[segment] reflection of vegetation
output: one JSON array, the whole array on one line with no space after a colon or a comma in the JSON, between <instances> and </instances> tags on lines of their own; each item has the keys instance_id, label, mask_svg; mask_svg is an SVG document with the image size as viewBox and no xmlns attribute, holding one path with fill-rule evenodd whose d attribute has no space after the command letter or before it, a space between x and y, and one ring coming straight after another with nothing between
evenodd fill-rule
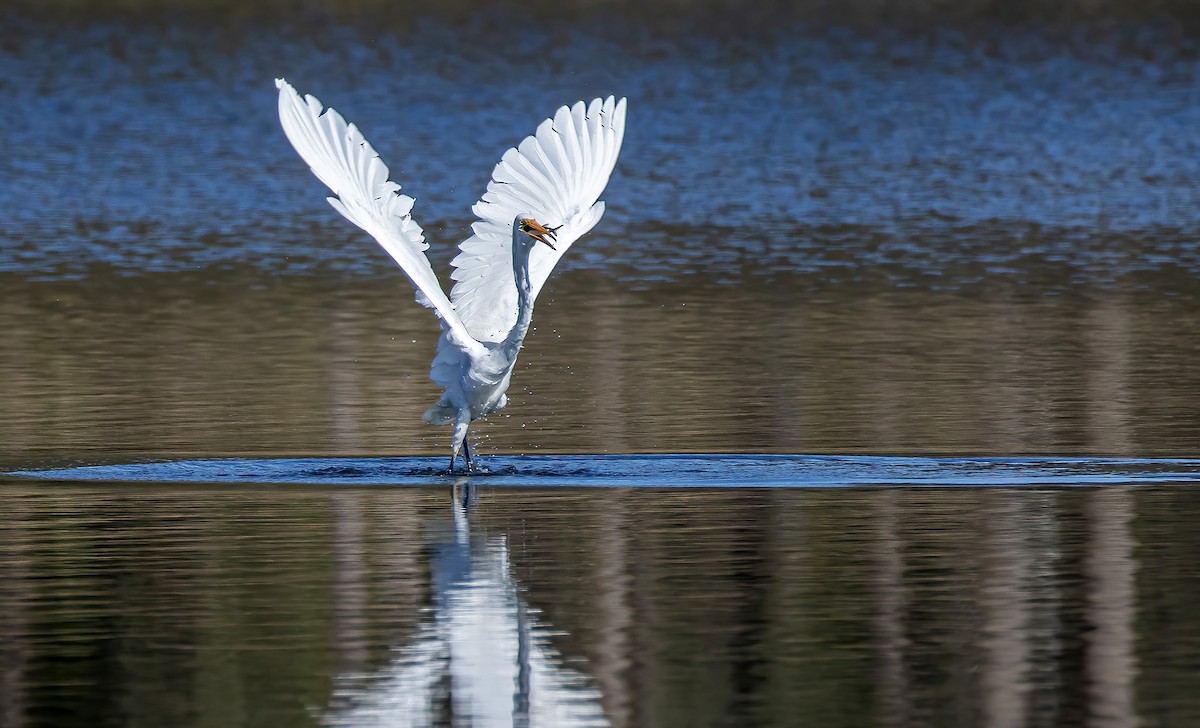
<instances>
[{"instance_id":1,"label":"reflection of vegetation","mask_svg":"<svg viewBox=\"0 0 1200 728\"><path fill-rule=\"evenodd\" d=\"M397 550L393 531L406 521L378 522L370 535L354 544L367 548L361 573L334 574L334 566L345 567L344 551L330 546L346 536L337 505L327 494L290 493L281 498L229 491L185 492L176 489L134 488L106 492L65 488L53 494L22 492L24 523L6 531L8 553L23 556L22 575L0 571L10 617L0 633L0 645L27 643L27 660L16 688L30 725L215 726L312 724L327 701L336 671L370 669L370 662L346 664L345 657L363 649L404 640L417 622L425 585L410 548L420 549L419 541ZM376 513L358 513L356 528L375 521ZM24 613L24 624L16 630L12 612ZM347 589L338 582L346 575L358 580Z\"/></svg>"},{"instance_id":2,"label":"reflection of vegetation","mask_svg":"<svg viewBox=\"0 0 1200 728\"><path fill-rule=\"evenodd\" d=\"M1193 302L1110 293L1098 301L1085 296L1025 297L1002 291L967 294L914 290L883 293L849 284L801 295L787 282L749 286L711 285L697 278L640 292L577 272L548 288L522 360L520 382L508 409L482 423L480 452L730 451L1000 454L1023 453L1191 453L1200 425L1200 414L1191 406L1200 391L1200 373L1191 365L1196 340ZM438 392L426 376L436 330L393 280L277 279L259 270L146 275L136 278L96 276L80 281L42 283L7 280L0 289L0 410L0 456L94 457L107 455L262 454L440 454L446 431L421 423L419 415Z\"/></svg>"},{"instance_id":3,"label":"reflection of vegetation","mask_svg":"<svg viewBox=\"0 0 1200 728\"><path fill-rule=\"evenodd\" d=\"M1151 497L1139 498L1133 527L1136 538L1137 590L1136 597L1137 621L1134 625L1139 678L1136 705L1145 725L1175 725L1200 724L1200 704L1191 691L1200 681L1200 658L1195 652L1200 639L1196 623L1196 604L1200 604L1200 531L1189 524L1200 510L1200 489L1154 493L1152 498L1158 502L1152 506L1147 502Z\"/></svg>"},{"instance_id":4,"label":"reflection of vegetation","mask_svg":"<svg viewBox=\"0 0 1200 728\"><path fill-rule=\"evenodd\" d=\"M1136 543L1174 544L1186 520L1188 494L1129 492L1123 504L1106 497L1114 491L936 491L583 491L553 494L494 491L481 515L490 531L509 533L515 575L550 623L564 630L563 652L588 655L589 670L605 688L606 709L616 725L871 725L1078 724L1106 709L1088 692L1097 675L1109 674L1111 691L1126 691L1167 725L1191 716L1196 704L1184 682L1197 679L1199 621L1173 611L1193 603L1174 553L1137 558ZM1175 614L1169 626L1175 648L1160 652L1161 640L1139 614ZM1131 630L1131 640L1099 641L1094 631L1107 621ZM1126 524L1115 531L1097 527L1102 519ZM1152 678L1176 670L1168 688ZM1133 560L1132 570L1115 569L1116 562ZM1133 716L1103 713L1121 723Z\"/></svg>"},{"instance_id":5,"label":"reflection of vegetation","mask_svg":"<svg viewBox=\"0 0 1200 728\"><path fill-rule=\"evenodd\" d=\"M485 490L470 515L475 538L505 539L517 588L548 630L562 630L555 645L570 664L593 675L613 725L850 725L1079 724L1113 706L1171 725L1193 722L1200 639L1190 567L1199 556L1188 517L1196 500L1188 490L837 490L815 491ZM9 669L0 677L0 710L36 725L304 725L319 719L335 684L370 686L371 676L411 642L431 603L428 545L449 518L444 490L360 489L108 487L11 483L0 491L6 558L0 561L0 648Z\"/></svg>"},{"instance_id":6,"label":"reflection of vegetation","mask_svg":"<svg viewBox=\"0 0 1200 728\"><path fill-rule=\"evenodd\" d=\"M186 494L136 491L125 494L87 494L88 507L69 495L39 496L33 520L44 528L27 532L29 629L39 637L25 676L31 690L30 718L56 726L242 725L253 723L299 725L307 722L306 705L321 704L328 692L331 647L314 628L328 623L330 606L327 510L321 500L298 497L276 505L269 514L245 510L244 501L231 493L198 507ZM294 694L295 703L262 705L264 695ZM280 525L303 524L300 531L280 532ZM111 723L97 721L97 715L111 716Z\"/></svg>"}]
</instances>

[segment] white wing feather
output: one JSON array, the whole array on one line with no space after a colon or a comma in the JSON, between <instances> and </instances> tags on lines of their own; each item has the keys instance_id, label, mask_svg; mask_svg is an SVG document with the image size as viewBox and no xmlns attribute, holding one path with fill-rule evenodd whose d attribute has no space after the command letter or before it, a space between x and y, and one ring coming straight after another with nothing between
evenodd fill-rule
<instances>
[{"instance_id":1,"label":"white wing feather","mask_svg":"<svg viewBox=\"0 0 1200 728\"><path fill-rule=\"evenodd\" d=\"M374 237L399 265L417 290L417 301L433 309L460 345L467 349L481 348L470 336L436 277L424 252L428 247L421 228L410 216L414 199L400 192L400 185L390 180L388 168L354 124L348 124L335 109L323 110L321 103L311 95L302 100L294 88L283 79L278 79L280 120L288 139L316 176L332 190L336 196L327 198L330 204L350 221Z\"/></svg>"},{"instance_id":2,"label":"white wing feather","mask_svg":"<svg viewBox=\"0 0 1200 728\"><path fill-rule=\"evenodd\" d=\"M604 202L597 202L613 170L623 140L626 100L609 98L560 108L553 117L542 122L535 133L505 153L495 169L484 196L472 209L479 220L472 225L472 236L459 245L461 253L453 260L455 284L449 298L471 337L483 342L501 342L517 320L517 298L512 269L511 237L514 217L529 212L538 222L551 227L561 226L556 235L555 250L538 244L531 253L529 276L534 299L562 255L598 222L604 211Z\"/></svg>"}]
</instances>

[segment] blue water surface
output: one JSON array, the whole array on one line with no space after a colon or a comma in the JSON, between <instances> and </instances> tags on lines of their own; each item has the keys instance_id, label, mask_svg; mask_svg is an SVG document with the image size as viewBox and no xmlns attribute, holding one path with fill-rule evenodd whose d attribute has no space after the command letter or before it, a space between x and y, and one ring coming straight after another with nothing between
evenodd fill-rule
<instances>
[{"instance_id":1,"label":"blue water surface","mask_svg":"<svg viewBox=\"0 0 1200 728\"><path fill-rule=\"evenodd\" d=\"M709 487L826 488L864 486L928 486L961 487L1068 486L1114 484L1200 483L1200 458L984 458L797 455L660 454L632 455L495 456L484 458L476 473L449 473L445 457L349 458L203 459L81 466L55 469L15 471L9 475L46 480L239 484L252 483L350 485L439 485L466 479L487 485L537 487Z\"/></svg>"},{"instance_id":2,"label":"blue water surface","mask_svg":"<svg viewBox=\"0 0 1200 728\"><path fill-rule=\"evenodd\" d=\"M413 213L428 235L435 267L451 257L496 161L561 104L612 93L630 99L626 143L605 197L609 212L596 234L562 263L630 280L659 281L693 271L764 275L819 274L826 280L854 279L869 265L909 284L935 277L952 286L986 276L1028 279L1026 271L1065 266L1088 279L1104 280L1146 270L1200 270L1194 243L1200 226L1199 58L1155 35L1132 46L1009 31L974 40L952 33L918 36L840 32L777 35L749 43L733 37L655 38L623 25L589 28L496 52L494 28L457 29L432 23L415 37L367 36L336 27L300 37L273 28L233 38L199 28L148 29L117 24L80 28L30 25L0 53L0 84L9 102L0 113L8 136L0 176L20 183L0 185L0 272L68 279L99 267L134 274L252 264L289 273L318 270L392 273L388 256L357 244L362 238L324 203L325 192L288 146L277 121L275 77L284 76L358 124L417 203Z\"/></svg>"}]
</instances>

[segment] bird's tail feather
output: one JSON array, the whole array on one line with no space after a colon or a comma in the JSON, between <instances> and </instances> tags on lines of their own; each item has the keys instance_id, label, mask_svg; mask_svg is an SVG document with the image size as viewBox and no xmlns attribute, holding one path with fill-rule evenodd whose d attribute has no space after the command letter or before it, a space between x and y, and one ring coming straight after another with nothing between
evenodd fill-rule
<instances>
[{"instance_id":1,"label":"bird's tail feather","mask_svg":"<svg viewBox=\"0 0 1200 728\"><path fill-rule=\"evenodd\" d=\"M439 399L438 401L427 409L423 415L423 420L434 425L443 425L453 423L459 410L455 407L443 399Z\"/></svg>"}]
</instances>

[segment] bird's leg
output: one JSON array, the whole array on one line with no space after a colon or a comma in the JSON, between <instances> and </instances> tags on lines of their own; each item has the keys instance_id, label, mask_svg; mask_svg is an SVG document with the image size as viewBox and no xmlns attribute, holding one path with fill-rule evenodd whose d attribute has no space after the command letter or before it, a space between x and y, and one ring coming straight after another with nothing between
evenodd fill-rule
<instances>
[{"instance_id":1,"label":"bird's leg","mask_svg":"<svg viewBox=\"0 0 1200 728\"><path fill-rule=\"evenodd\" d=\"M463 450L466 440L467 429L471 419L469 409L464 408L458 411L455 421L452 445L452 453L450 467L451 472L453 472L455 462L460 451ZM471 468L471 460L468 448L464 454L464 459L468 472Z\"/></svg>"},{"instance_id":2,"label":"bird's leg","mask_svg":"<svg viewBox=\"0 0 1200 728\"><path fill-rule=\"evenodd\" d=\"M466 465L467 472L471 472L474 470L471 452L468 441L464 438L463 445L463 453Z\"/></svg>"},{"instance_id":3,"label":"bird's leg","mask_svg":"<svg viewBox=\"0 0 1200 728\"><path fill-rule=\"evenodd\" d=\"M458 478L452 485L452 507L456 509L461 509L462 514L465 515L469 509L473 499L473 494L472 487L468 478Z\"/></svg>"}]
</instances>

